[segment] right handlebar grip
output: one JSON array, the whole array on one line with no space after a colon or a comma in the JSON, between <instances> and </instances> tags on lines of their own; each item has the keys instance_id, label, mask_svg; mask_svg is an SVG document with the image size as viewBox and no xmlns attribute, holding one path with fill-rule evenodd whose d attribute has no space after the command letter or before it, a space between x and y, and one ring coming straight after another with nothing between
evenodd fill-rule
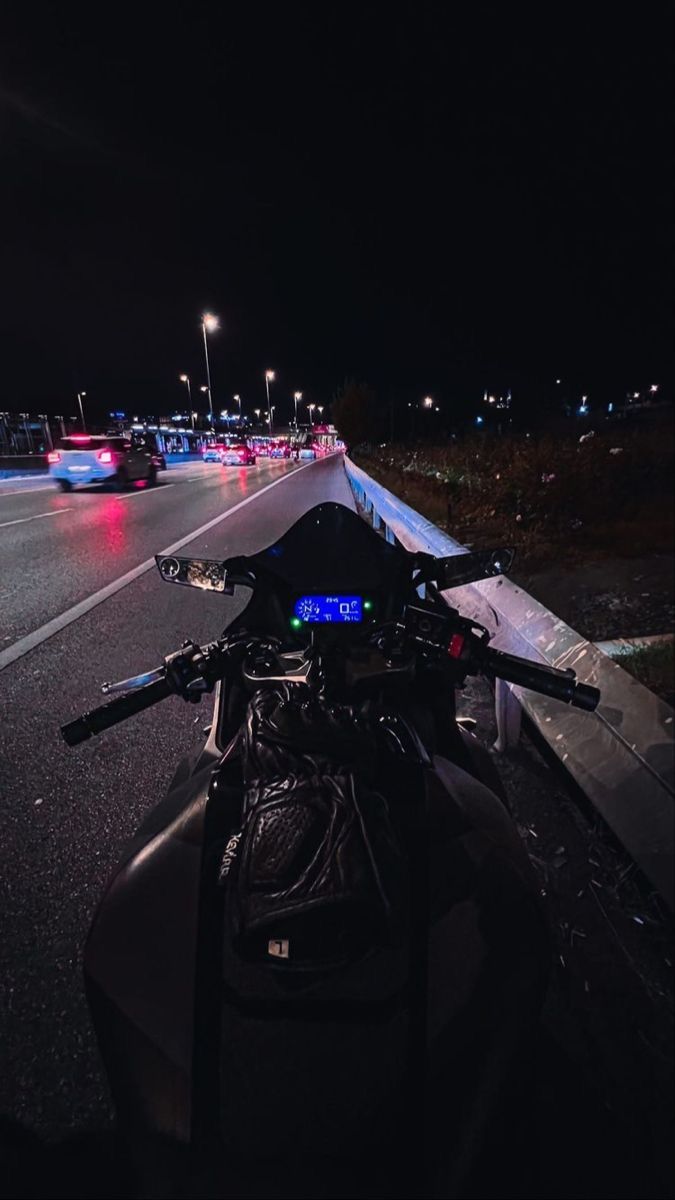
<instances>
[{"instance_id":1,"label":"right handlebar grip","mask_svg":"<svg viewBox=\"0 0 675 1200\"><path fill-rule=\"evenodd\" d=\"M129 717L138 713L173 694L173 690L164 677L132 693L116 698L67 724L61 727L61 733L68 746L74 746L98 734Z\"/></svg>"},{"instance_id":2,"label":"right handlebar grip","mask_svg":"<svg viewBox=\"0 0 675 1200\"><path fill-rule=\"evenodd\" d=\"M592 712L596 707L600 699L600 691L590 685L578 683L573 670L562 670L490 648L487 652L487 663L496 676L506 681L543 694Z\"/></svg>"}]
</instances>

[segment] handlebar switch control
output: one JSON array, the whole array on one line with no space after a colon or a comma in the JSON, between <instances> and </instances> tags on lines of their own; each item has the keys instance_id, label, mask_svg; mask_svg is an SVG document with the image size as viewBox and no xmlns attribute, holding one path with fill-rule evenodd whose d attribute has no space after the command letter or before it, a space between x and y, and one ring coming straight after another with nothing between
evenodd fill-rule
<instances>
[{"instance_id":1,"label":"handlebar switch control","mask_svg":"<svg viewBox=\"0 0 675 1200\"><path fill-rule=\"evenodd\" d=\"M443 651L447 648L449 636L449 623L445 614L433 609L414 605L408 605L405 614L405 626L407 636L417 643L421 648L436 652Z\"/></svg>"}]
</instances>

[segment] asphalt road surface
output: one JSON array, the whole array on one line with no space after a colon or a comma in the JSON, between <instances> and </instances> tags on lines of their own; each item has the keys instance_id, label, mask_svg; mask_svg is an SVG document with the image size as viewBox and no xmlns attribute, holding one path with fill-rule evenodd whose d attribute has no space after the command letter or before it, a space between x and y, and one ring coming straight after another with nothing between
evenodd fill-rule
<instances>
[{"instance_id":1,"label":"asphalt road surface","mask_svg":"<svg viewBox=\"0 0 675 1200\"><path fill-rule=\"evenodd\" d=\"M262 460L253 468L223 468L216 464L189 464L163 472L157 487L113 494L92 488L61 495L47 482L0 483L0 797L3 861L0 883L0 1113L47 1137L61 1137L75 1129L98 1127L109 1120L109 1102L87 1016L81 977L81 949L94 908L122 847L138 823L164 793L180 756L194 748L212 711L209 699L196 708L172 699L73 751L60 740L59 725L102 701L100 685L156 665L188 635L201 642L216 636L243 602L165 585L147 559L185 539L182 553L218 557L258 550L279 537L305 510L326 499L352 504L340 456L308 464Z\"/></svg>"}]
</instances>

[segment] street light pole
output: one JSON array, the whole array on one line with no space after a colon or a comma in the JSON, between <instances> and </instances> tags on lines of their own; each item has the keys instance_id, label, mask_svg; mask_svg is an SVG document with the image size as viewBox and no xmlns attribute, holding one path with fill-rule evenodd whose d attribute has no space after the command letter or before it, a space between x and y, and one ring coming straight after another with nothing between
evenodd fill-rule
<instances>
[{"instance_id":1,"label":"street light pole","mask_svg":"<svg viewBox=\"0 0 675 1200\"><path fill-rule=\"evenodd\" d=\"M313 428L314 421L313 423L313 410L317 406L313 403L308 404L308 409L310 417L310 424Z\"/></svg>"},{"instance_id":2,"label":"street light pole","mask_svg":"<svg viewBox=\"0 0 675 1200\"><path fill-rule=\"evenodd\" d=\"M242 414L241 399L240 395L236 394L233 398L238 404L239 412L239 423L241 426L242 418Z\"/></svg>"},{"instance_id":3,"label":"street light pole","mask_svg":"<svg viewBox=\"0 0 675 1200\"><path fill-rule=\"evenodd\" d=\"M216 330L219 326L218 319L213 314L205 313L202 318L202 328L206 367L208 391L209 403L209 417L211 428L213 428L213 415L210 367L208 351L207 331L212 332Z\"/></svg>"},{"instance_id":4,"label":"street light pole","mask_svg":"<svg viewBox=\"0 0 675 1200\"><path fill-rule=\"evenodd\" d=\"M86 432L86 427L83 409L82 398L88 394L84 391L80 392L77 392L77 397L79 405L82 425L83 432Z\"/></svg>"},{"instance_id":5,"label":"street light pole","mask_svg":"<svg viewBox=\"0 0 675 1200\"><path fill-rule=\"evenodd\" d=\"M294 394L295 416L295 429L297 435L298 429L298 423L297 412L298 402L302 400L302 392L296 391Z\"/></svg>"},{"instance_id":6,"label":"street light pole","mask_svg":"<svg viewBox=\"0 0 675 1200\"><path fill-rule=\"evenodd\" d=\"M270 437L272 436L273 425L272 424L272 411L270 407L270 396L269 385L275 378L275 372L271 370L267 370L265 373L265 377L267 398L268 418Z\"/></svg>"},{"instance_id":7,"label":"street light pole","mask_svg":"<svg viewBox=\"0 0 675 1200\"><path fill-rule=\"evenodd\" d=\"M185 374L181 374L180 380L186 384L188 393L189 400L189 404L191 419L192 430L194 433L194 417L195 415L192 409L191 393L190 378Z\"/></svg>"}]
</instances>

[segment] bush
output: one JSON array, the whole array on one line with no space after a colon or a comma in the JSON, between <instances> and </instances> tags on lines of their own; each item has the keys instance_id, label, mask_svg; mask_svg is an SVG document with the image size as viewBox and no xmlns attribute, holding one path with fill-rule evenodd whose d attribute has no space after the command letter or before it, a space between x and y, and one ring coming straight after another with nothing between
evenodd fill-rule
<instances>
[{"instance_id":1,"label":"bush","mask_svg":"<svg viewBox=\"0 0 675 1200\"><path fill-rule=\"evenodd\" d=\"M361 464L398 495L460 540L477 546L507 542L520 548L519 559L549 561L552 548L566 560L589 552L627 555L651 552L672 552L673 530L672 478L674 453L672 439L655 430L605 431L580 444L577 437L503 438L488 435L458 443L409 447L400 445L371 448L358 454Z\"/></svg>"}]
</instances>

